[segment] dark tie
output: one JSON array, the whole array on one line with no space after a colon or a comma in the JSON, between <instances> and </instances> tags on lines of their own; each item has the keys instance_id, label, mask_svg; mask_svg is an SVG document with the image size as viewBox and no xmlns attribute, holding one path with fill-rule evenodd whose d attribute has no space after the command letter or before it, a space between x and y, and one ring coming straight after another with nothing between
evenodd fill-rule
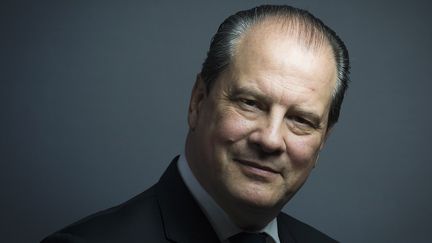
<instances>
[{"instance_id":1,"label":"dark tie","mask_svg":"<svg viewBox=\"0 0 432 243\"><path fill-rule=\"evenodd\" d=\"M229 242L232 243L265 243L266 241L266 234L264 233L253 233L241 232L243 233L239 233L229 238Z\"/></svg>"}]
</instances>

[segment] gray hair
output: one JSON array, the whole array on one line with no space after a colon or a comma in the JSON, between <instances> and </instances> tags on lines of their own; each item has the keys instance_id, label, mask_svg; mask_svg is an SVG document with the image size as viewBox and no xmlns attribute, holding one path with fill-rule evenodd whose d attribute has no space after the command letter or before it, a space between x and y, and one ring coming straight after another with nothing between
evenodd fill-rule
<instances>
[{"instance_id":1,"label":"gray hair","mask_svg":"<svg viewBox=\"0 0 432 243\"><path fill-rule=\"evenodd\" d=\"M336 87L333 92L332 97L328 120L328 128L333 126L338 120L341 107L349 81L349 70L350 68L348 50L343 42L334 31L327 26L320 20L307 11L289 6L283 5L263 5L251 9L238 12L230 16L219 26L218 30L212 39L210 47L205 60L200 74L205 83L209 93L214 82L219 76L229 65L234 55L236 46L240 40L251 27L268 19L275 18L283 23L287 23L297 31L297 36L303 40L307 45L314 46L318 46L324 43L328 43L332 49L336 63L337 73Z\"/></svg>"}]
</instances>

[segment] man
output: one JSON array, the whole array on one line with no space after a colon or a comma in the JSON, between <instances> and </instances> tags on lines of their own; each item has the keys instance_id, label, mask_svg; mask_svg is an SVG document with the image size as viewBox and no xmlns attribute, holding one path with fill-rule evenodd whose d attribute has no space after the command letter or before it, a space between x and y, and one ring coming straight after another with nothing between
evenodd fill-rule
<instances>
[{"instance_id":1,"label":"man","mask_svg":"<svg viewBox=\"0 0 432 243\"><path fill-rule=\"evenodd\" d=\"M189 132L186 140L185 153L175 158L158 183L143 193L123 204L88 217L48 237L43 242L226 242L336 242L329 237L315 229L281 212L282 207L289 201L304 183L315 164L332 127L337 122L340 108L347 86L349 65L347 49L336 34L308 12L287 6L262 6L232 15L222 23L214 37L206 60L193 88L188 113Z\"/></svg>"}]
</instances>

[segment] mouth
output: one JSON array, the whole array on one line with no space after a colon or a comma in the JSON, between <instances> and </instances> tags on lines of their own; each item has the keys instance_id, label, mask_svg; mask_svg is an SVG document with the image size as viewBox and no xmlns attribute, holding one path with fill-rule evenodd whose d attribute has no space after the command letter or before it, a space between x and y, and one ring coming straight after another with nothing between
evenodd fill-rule
<instances>
[{"instance_id":1,"label":"mouth","mask_svg":"<svg viewBox=\"0 0 432 243\"><path fill-rule=\"evenodd\" d=\"M271 167L258 162L247 160L239 159L235 159L233 160L239 164L242 171L246 176L256 179L268 181L278 176L280 173L279 171Z\"/></svg>"}]
</instances>

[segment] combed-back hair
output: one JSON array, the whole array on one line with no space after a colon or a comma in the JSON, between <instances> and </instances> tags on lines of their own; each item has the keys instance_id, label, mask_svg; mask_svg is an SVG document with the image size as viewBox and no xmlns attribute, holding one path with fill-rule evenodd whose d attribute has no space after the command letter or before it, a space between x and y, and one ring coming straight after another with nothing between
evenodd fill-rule
<instances>
[{"instance_id":1,"label":"combed-back hair","mask_svg":"<svg viewBox=\"0 0 432 243\"><path fill-rule=\"evenodd\" d=\"M201 77L206 84L207 92L210 92L212 86L215 81L231 62L238 44L242 37L254 26L268 20L276 20L297 36L302 43L312 48L316 48L322 45L330 45L332 49L336 63L337 75L336 85L332 95L332 99L328 119L328 128L333 126L338 120L341 107L349 81L349 70L350 68L348 50L343 42L336 33L308 11L285 5L263 5L251 9L238 12L224 20L213 37L210 46L207 56L202 66Z\"/></svg>"}]
</instances>

